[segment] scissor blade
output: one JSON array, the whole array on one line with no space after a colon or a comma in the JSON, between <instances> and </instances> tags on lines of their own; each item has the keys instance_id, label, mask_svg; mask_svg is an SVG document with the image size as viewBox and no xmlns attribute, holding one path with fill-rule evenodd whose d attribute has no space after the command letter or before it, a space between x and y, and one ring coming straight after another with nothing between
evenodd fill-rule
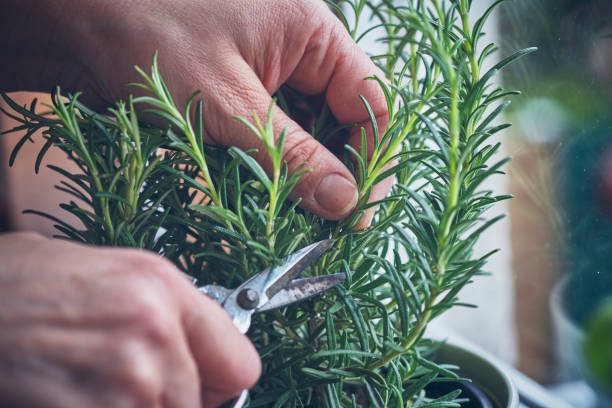
<instances>
[{"instance_id":1,"label":"scissor blade","mask_svg":"<svg viewBox=\"0 0 612 408\"><path fill-rule=\"evenodd\" d=\"M343 273L300 279L296 279L292 281L283 289L278 292L265 304L256 310L258 312L266 312L273 309L291 304L305 299L323 292L335 286L344 281L346 277L344 273Z\"/></svg>"},{"instance_id":2,"label":"scissor blade","mask_svg":"<svg viewBox=\"0 0 612 408\"><path fill-rule=\"evenodd\" d=\"M280 266L274 267L270 270L269 279L267 283L266 294L271 300L277 293L283 289L304 270L330 248L336 240L328 239L316 243L299 250L285 258Z\"/></svg>"}]
</instances>

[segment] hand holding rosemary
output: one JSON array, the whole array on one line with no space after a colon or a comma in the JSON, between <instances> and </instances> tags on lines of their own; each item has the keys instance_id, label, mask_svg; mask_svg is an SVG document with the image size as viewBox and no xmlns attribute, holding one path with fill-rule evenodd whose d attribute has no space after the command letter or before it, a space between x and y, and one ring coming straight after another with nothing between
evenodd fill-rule
<instances>
[{"instance_id":1,"label":"hand holding rosemary","mask_svg":"<svg viewBox=\"0 0 612 408\"><path fill-rule=\"evenodd\" d=\"M251 117L254 111L262 118L267 116L272 94L284 83L307 95L324 95L332 113L340 123L365 125L370 141L373 137L367 113L359 99L362 94L371 105L382 129L386 121L386 107L384 95L377 84L363 78L383 74L353 41L340 22L320 0L273 0L262 4L253 1L197 0L133 1L127 10L122 6L113 7L103 0L89 0L70 5L70 19L65 18L66 10L55 3L30 0L25 2L43 8L38 12L14 16L9 12L0 17L0 23L8 33L19 30L20 37L10 35L12 41L2 44L2 52L6 62L13 55L17 57L13 63L0 66L0 89L6 91L27 89L48 92L59 83L65 91L83 91L81 100L101 111L136 91L124 85L141 80L132 66L148 67L155 51L159 53L162 72L179 110L183 111L190 95L199 88L203 101L203 142L238 147L243 150L258 149L254 157L270 175L273 171L260 139L232 116ZM306 161L311 171L301 178L291 193L291 199L302 198L300 206L328 219L339 219L349 214L356 206L357 192L354 176L340 161L276 106L274 110L274 135L288 127L283 156L291 172ZM61 66L54 66L58 57L49 58L34 75L22 75L33 70L32 62L45 56L47 51L36 49L43 46L62 53ZM350 145L357 150L361 141L360 126L351 129ZM26 8L21 0L9 0L16 11ZM381 199L390 190L387 184L374 198ZM48 24L49 15L56 16L56 24ZM41 44L39 37L49 38L50 44ZM41 27L48 27L52 32L40 32ZM79 22L70 25L66 20Z\"/></svg>"},{"instance_id":2,"label":"hand holding rosemary","mask_svg":"<svg viewBox=\"0 0 612 408\"><path fill-rule=\"evenodd\" d=\"M335 238L338 246L307 271L314 276L344 271L348 277L343 286L315 299L256 317L248 334L262 359L262 376L251 392L250 406L377 406L456 407L462 402L458 391L432 400L424 390L429 382L457 379L451 367L431 361L436 346L422 337L428 321L458 303L457 293L480 273L489 255L475 258L472 248L484 230L499 218L486 219L484 211L503 198L481 188L483 180L498 173L506 160L490 163L500 146L488 143L492 135L508 126L495 123L511 94L490 83L495 72L533 49L522 50L486 70L483 64L496 45L479 46L484 22L500 0L470 27L468 19L470 0L381 2L345 1L342 9L330 3L340 17L337 21L321 1L221 2L213 1L142 4L138 24L123 24L127 47L95 59L97 50L77 46L78 54L90 62L87 78L103 78L110 88L92 88L125 97L103 115L80 103L88 94L69 96L67 102L56 90L50 112L37 113L35 104L24 108L5 98L25 134L11 158L36 130L43 129L46 142L35 165L38 169L49 146L58 146L81 168L81 175L54 167L67 181L59 187L76 198L61 207L78 217L83 225L69 225L51 216L62 238L95 245L143 248L160 254L203 284L215 282L231 288L295 250L322 239ZM116 61L134 61L142 66L158 47L161 68L155 60L150 73L140 70L134 98L121 92L118 84L132 80ZM351 199L329 203L317 196L317 186L333 173L347 182L327 184ZM386 51L369 59L354 44L370 34L383 39ZM100 11L107 21L124 21L126 12L106 7ZM176 24L167 37L159 38L159 17ZM357 30L367 12L376 28L365 32ZM172 406L162 388L154 388L161 406ZM75 80L68 88L91 88L91 83ZM202 88L202 95L187 96L195 83ZM230 357L225 372L238 372ZM209 379L198 365L204 388ZM94 26L83 38L99 35ZM151 127L138 118L155 118ZM324 104L309 96L324 94ZM235 334L228 329L221 334L231 339ZM309 124L308 135L297 122ZM397 181L387 196L391 178ZM343 13L352 13L353 26ZM218 339L221 332L210 333L211 339ZM268 94L276 92L277 106Z\"/></svg>"}]
</instances>

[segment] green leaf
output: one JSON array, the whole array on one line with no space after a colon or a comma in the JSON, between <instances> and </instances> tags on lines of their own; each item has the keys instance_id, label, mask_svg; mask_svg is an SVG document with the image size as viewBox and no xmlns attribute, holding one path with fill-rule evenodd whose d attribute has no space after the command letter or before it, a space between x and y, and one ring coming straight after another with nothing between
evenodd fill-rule
<instances>
[{"instance_id":1,"label":"green leaf","mask_svg":"<svg viewBox=\"0 0 612 408\"><path fill-rule=\"evenodd\" d=\"M53 137L49 137L46 141L41 149L38 154L35 163L35 173L38 174L40 169L40 166L44 157L48 151L53 145L55 139Z\"/></svg>"},{"instance_id":2,"label":"green leaf","mask_svg":"<svg viewBox=\"0 0 612 408\"><path fill-rule=\"evenodd\" d=\"M252 157L236 147L232 147L228 150L230 154L235 157L239 157L243 163L253 174L268 190L272 190L272 184L269 178L263 169Z\"/></svg>"},{"instance_id":3,"label":"green leaf","mask_svg":"<svg viewBox=\"0 0 612 408\"><path fill-rule=\"evenodd\" d=\"M107 198L116 201L120 202L134 209L135 209L131 203L126 199L125 198L113 193L105 192L98 192L94 194L95 197L102 198Z\"/></svg>"},{"instance_id":4,"label":"green leaf","mask_svg":"<svg viewBox=\"0 0 612 408\"><path fill-rule=\"evenodd\" d=\"M304 368L301 368L302 373L315 378L326 379L336 380L339 376L336 374L332 374L326 371L323 371L307 367L302 367Z\"/></svg>"},{"instance_id":5,"label":"green leaf","mask_svg":"<svg viewBox=\"0 0 612 408\"><path fill-rule=\"evenodd\" d=\"M498 0L491 5L480 18L478 18L474 25L472 30L471 37L472 48L476 51L477 47L478 41L481 36L482 30L484 25L492 12L500 5L507 0Z\"/></svg>"},{"instance_id":6,"label":"green leaf","mask_svg":"<svg viewBox=\"0 0 612 408\"><path fill-rule=\"evenodd\" d=\"M32 138L31 137L37 130L37 128L32 128L27 130L23 137L21 137L13 149L10 155L9 160L9 166L12 167L14 163L18 153L22 147L25 143L27 141L33 142Z\"/></svg>"}]
</instances>

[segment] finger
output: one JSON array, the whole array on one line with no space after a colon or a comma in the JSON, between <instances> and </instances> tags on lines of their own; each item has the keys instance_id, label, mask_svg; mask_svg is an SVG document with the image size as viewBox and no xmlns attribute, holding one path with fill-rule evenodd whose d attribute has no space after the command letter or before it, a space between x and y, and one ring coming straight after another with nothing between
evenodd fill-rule
<instances>
[{"instance_id":1,"label":"finger","mask_svg":"<svg viewBox=\"0 0 612 408\"><path fill-rule=\"evenodd\" d=\"M333 114L340 123L347 124L356 123L350 130L349 144L358 151L361 143L361 128L365 128L366 134L368 157L370 157L373 151L375 133L368 113L359 96L363 96L370 106L377 123L378 133L382 137L388 121L388 114L386 100L379 84L373 80L364 79L370 77L384 78L382 73L350 37L342 25L325 6L315 11L320 16L319 25L314 31L301 59L289 80L291 86L308 95L325 92L326 100ZM382 182L371 191L370 202L382 199L388 194L392 184L392 178ZM370 222L375 208L368 210L359 225Z\"/></svg>"},{"instance_id":2,"label":"finger","mask_svg":"<svg viewBox=\"0 0 612 408\"><path fill-rule=\"evenodd\" d=\"M201 381L203 406L210 407L217 406L237 394L243 389L251 388L257 380L261 371L261 363L258 353L248 338L238 332L228 314L215 302L205 295L199 292L185 280L179 285L178 292L182 303L183 323L188 343L197 367Z\"/></svg>"},{"instance_id":3,"label":"finger","mask_svg":"<svg viewBox=\"0 0 612 408\"><path fill-rule=\"evenodd\" d=\"M373 80L366 80L366 78L375 76L384 79L384 75L351 38L342 25L321 3L319 16L300 60L287 82L294 88L307 95L325 94L326 100L336 119L345 124L355 123L360 126L365 126L368 134L372 134L371 129L367 129L370 122L369 116L359 96L363 96L369 103L378 122L379 129L384 130L388 116L386 101L379 84ZM351 131L356 135L359 131L358 127Z\"/></svg>"},{"instance_id":4,"label":"finger","mask_svg":"<svg viewBox=\"0 0 612 408\"><path fill-rule=\"evenodd\" d=\"M390 176L373 186L372 190L369 197L368 202L372 203L383 199L387 196L393 185L395 181L395 176ZM363 229L368 227L371 223L377 209L377 205L376 207L371 207L366 210L360 221L356 224L355 229Z\"/></svg>"},{"instance_id":5,"label":"finger","mask_svg":"<svg viewBox=\"0 0 612 408\"><path fill-rule=\"evenodd\" d=\"M284 128L288 129L283 148L283 160L287 163L289 171L293 172L300 168L310 170L300 178L290 196L292 200L301 199L300 206L327 219L339 219L349 214L354 208L358 198L358 194L355 181L350 172L342 162L283 112L280 108L274 107L274 134L277 138ZM204 121L208 134L219 143L226 145L233 145L245 150L255 148L259 150L255 155L256 159L270 175L273 169L268 154L259 139L246 126L235 120L227 120L232 115L238 115L252 120L253 110L263 121L267 117L271 99L266 89L252 70L243 60L237 60L227 72L223 80L223 86L216 86L216 95L206 109Z\"/></svg>"},{"instance_id":6,"label":"finger","mask_svg":"<svg viewBox=\"0 0 612 408\"><path fill-rule=\"evenodd\" d=\"M176 339L173 349L165 354L164 373L164 380L162 394L162 406L165 408L202 408L202 389L201 378L198 367L196 363L186 334L179 329L175 331L177 338L180 334L181 339Z\"/></svg>"}]
</instances>

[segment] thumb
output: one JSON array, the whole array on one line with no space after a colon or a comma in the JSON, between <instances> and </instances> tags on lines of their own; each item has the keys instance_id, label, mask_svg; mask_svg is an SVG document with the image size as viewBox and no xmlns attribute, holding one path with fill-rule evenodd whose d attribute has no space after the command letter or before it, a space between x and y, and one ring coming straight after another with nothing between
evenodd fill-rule
<instances>
[{"instance_id":1,"label":"thumb","mask_svg":"<svg viewBox=\"0 0 612 408\"><path fill-rule=\"evenodd\" d=\"M201 395L203 406L208 407L217 406L240 393L244 389L251 388L259 377L261 372L261 363L258 353L253 345L245 335L239 333L227 312L219 305L209 297L197 291L185 280L177 285L177 294L181 301L182 318L188 344L199 372L202 386Z\"/></svg>"},{"instance_id":2,"label":"thumb","mask_svg":"<svg viewBox=\"0 0 612 408\"><path fill-rule=\"evenodd\" d=\"M301 177L290 196L291 200L302 199L300 206L324 218L335 220L347 216L357 204L358 194L356 183L351 173L338 158L292 120L278 107L274 105L273 120L274 135L277 139L283 129L288 128L283 147L283 159L287 164L290 173L301 167L310 171ZM238 69L235 64L232 73L222 80L225 85L216 87L217 95L208 105L204 114L204 120L207 132L212 139L219 144L236 146L243 150L258 149L254 156L268 174L272 174L273 169L272 164L263 144L253 132L237 120L227 120L234 114L248 119L252 118L253 110L261 118L267 117L271 101L271 97L251 68L244 61Z\"/></svg>"}]
</instances>

